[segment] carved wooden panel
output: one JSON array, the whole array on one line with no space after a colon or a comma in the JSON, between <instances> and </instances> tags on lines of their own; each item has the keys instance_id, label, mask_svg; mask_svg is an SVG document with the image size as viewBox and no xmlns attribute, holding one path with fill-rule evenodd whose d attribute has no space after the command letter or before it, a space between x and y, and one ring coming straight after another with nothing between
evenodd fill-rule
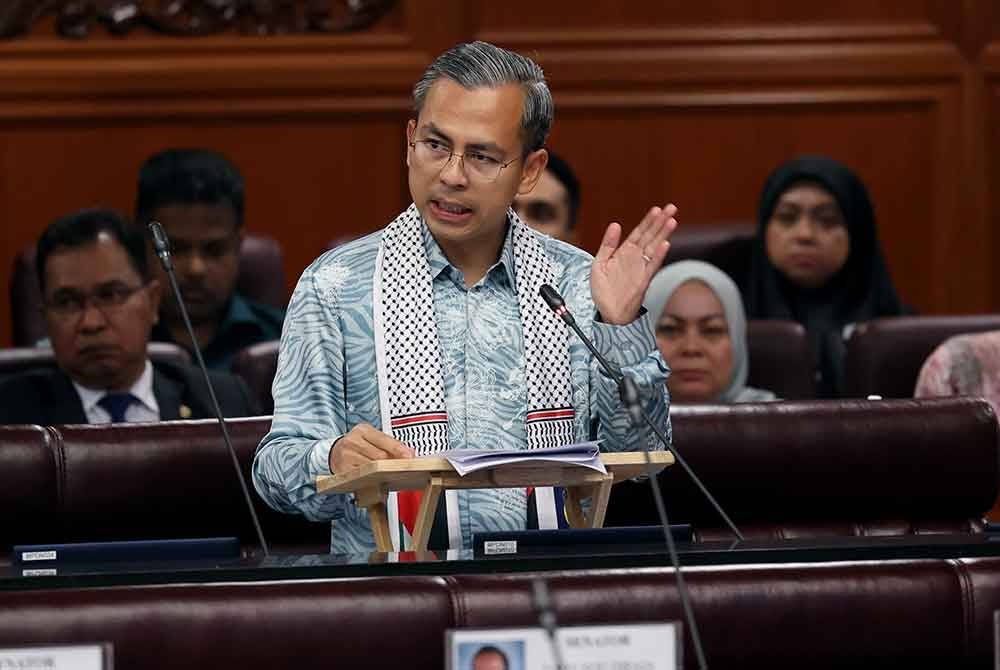
<instances>
[{"instance_id":1,"label":"carved wooden panel","mask_svg":"<svg viewBox=\"0 0 1000 670\"><path fill-rule=\"evenodd\" d=\"M47 16L54 16L58 33L64 37L86 38L101 25L114 35L123 35L142 27L161 34L190 37L220 33L235 29L240 33L257 35L349 32L365 29L382 17L393 4L393 0L68 0L7 0L0 5L0 37L13 37L30 33L37 23Z\"/></svg>"}]
</instances>

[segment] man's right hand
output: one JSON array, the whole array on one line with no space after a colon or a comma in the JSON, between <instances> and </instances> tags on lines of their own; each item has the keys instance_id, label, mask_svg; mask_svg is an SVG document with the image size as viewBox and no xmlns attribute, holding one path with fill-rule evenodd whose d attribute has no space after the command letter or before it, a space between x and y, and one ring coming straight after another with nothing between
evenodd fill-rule
<instances>
[{"instance_id":1,"label":"man's right hand","mask_svg":"<svg viewBox=\"0 0 1000 670\"><path fill-rule=\"evenodd\" d=\"M416 455L412 448L366 423L357 425L335 442L330 452L329 465L332 473L342 472L370 461L398 458L412 458Z\"/></svg>"}]
</instances>

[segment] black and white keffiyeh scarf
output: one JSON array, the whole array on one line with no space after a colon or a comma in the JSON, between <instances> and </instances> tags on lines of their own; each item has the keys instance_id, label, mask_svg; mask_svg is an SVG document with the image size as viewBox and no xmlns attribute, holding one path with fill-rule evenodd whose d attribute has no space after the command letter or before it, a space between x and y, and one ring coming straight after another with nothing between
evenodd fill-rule
<instances>
[{"instance_id":1,"label":"black and white keffiyeh scarf","mask_svg":"<svg viewBox=\"0 0 1000 670\"><path fill-rule=\"evenodd\" d=\"M433 284L423 239L423 223L416 205L412 205L385 228L377 256L373 285L374 329L382 430L414 449L419 457L448 449L448 415L445 402L443 372L433 304ZM532 232L509 210L515 264L514 273L523 333L528 405L525 424L528 449L568 444L574 441L574 419L567 331L538 295L543 283L556 284L553 266ZM450 508L458 499L454 496L445 496ZM449 510L449 522L458 515ZM453 532L451 546L456 547Z\"/></svg>"}]
</instances>

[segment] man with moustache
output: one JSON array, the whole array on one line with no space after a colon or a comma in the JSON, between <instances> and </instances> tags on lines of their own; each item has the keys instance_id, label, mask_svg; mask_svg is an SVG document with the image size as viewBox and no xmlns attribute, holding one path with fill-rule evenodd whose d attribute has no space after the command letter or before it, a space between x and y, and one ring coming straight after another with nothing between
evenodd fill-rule
<instances>
[{"instance_id":1,"label":"man with moustache","mask_svg":"<svg viewBox=\"0 0 1000 670\"><path fill-rule=\"evenodd\" d=\"M145 355L150 331L158 319L161 285L149 276L144 240L139 231L114 211L97 209L78 211L51 224L42 234L37 245L37 271L44 298L45 327L59 368L24 372L0 383L0 423L49 425L87 423L153 422L162 420L208 418L215 416L201 372L195 367L151 362ZM211 380L225 417L252 416L258 412L245 385L235 377L213 372Z\"/></svg>"},{"instance_id":2,"label":"man with moustache","mask_svg":"<svg viewBox=\"0 0 1000 670\"><path fill-rule=\"evenodd\" d=\"M305 270L291 299L274 385L275 411L271 429L258 448L252 475L258 492L274 509L332 522L331 551L335 554L373 552L375 545L367 512L345 495L317 495L314 479L375 460L421 456L459 447L530 449L587 440L594 418L604 451L662 447L652 438L633 430L613 382L598 371L590 353L538 297L541 284L554 285L598 348L637 381L652 419L668 431L667 367L657 350L652 325L641 304L647 285L667 253L676 207L653 207L626 238L617 222L609 225L596 258L561 241L540 235L521 223L510 206L516 195L530 192L546 166L545 142L553 116L552 98L540 68L529 59L481 41L454 47L434 61L414 88L414 117L406 126L404 147L413 204L382 230L327 252ZM554 514L543 499L532 510L526 489L447 491L431 531L429 548L468 548L475 532L552 526ZM387 501L394 544L403 549L412 535L412 492L399 492Z\"/></svg>"}]
</instances>

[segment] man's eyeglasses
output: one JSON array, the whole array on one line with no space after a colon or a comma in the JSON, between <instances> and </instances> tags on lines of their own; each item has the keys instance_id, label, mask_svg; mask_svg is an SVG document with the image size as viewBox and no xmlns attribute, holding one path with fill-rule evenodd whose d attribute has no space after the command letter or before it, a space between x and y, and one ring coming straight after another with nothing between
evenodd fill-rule
<instances>
[{"instance_id":1,"label":"man's eyeglasses","mask_svg":"<svg viewBox=\"0 0 1000 670\"><path fill-rule=\"evenodd\" d=\"M409 143L418 162L425 166L438 171L442 170L457 156L468 177L473 180L487 183L495 181L499 176L502 170L518 160L517 157L506 162L481 151L470 150L463 153L454 153L449 146L440 140L431 139L413 141Z\"/></svg>"},{"instance_id":2,"label":"man's eyeglasses","mask_svg":"<svg viewBox=\"0 0 1000 670\"><path fill-rule=\"evenodd\" d=\"M80 316L87 308L91 304L104 313L117 309L124 305L134 294L143 289L146 285L131 286L118 282L114 282L100 286L92 292L85 293L68 289L57 291L51 298L47 299L44 305L45 309L56 317L69 319Z\"/></svg>"}]
</instances>

